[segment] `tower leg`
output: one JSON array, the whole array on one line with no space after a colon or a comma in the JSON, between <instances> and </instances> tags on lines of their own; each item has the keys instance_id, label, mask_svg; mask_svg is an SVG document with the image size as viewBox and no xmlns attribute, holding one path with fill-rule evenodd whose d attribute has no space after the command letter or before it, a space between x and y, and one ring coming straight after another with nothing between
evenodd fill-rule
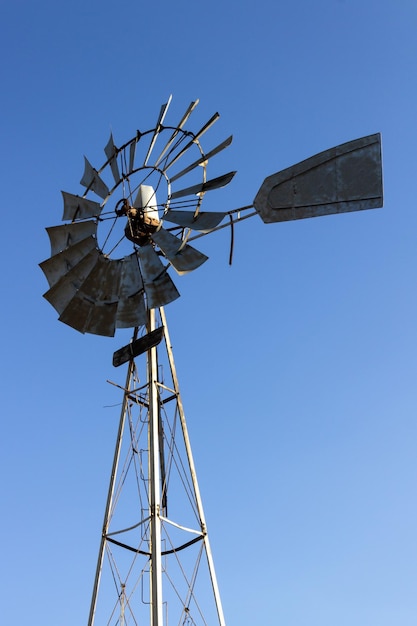
<instances>
[{"instance_id":1,"label":"tower leg","mask_svg":"<svg viewBox=\"0 0 417 626\"><path fill-rule=\"evenodd\" d=\"M165 313L162 309L150 311L146 330L148 334L156 328L163 326L162 342L129 362L124 392L95 578L88 626L106 626L111 623L127 626L141 623L156 626L172 624L200 626L226 626L223 613L193 456L182 402ZM139 371L144 373L145 381L140 380Z\"/></svg>"},{"instance_id":2,"label":"tower leg","mask_svg":"<svg viewBox=\"0 0 417 626\"><path fill-rule=\"evenodd\" d=\"M210 578L211 582L220 626L225 626L225 622L218 584L207 529L199 486L187 427L174 360L164 308L161 308L160 311L162 323L164 327L164 332L166 348L171 372L171 376L177 400L178 409L181 422L181 426L191 478L192 478L201 530L204 534L204 540Z\"/></svg>"},{"instance_id":3,"label":"tower leg","mask_svg":"<svg viewBox=\"0 0 417 626\"><path fill-rule=\"evenodd\" d=\"M94 622L97 603L97 599L104 557L106 543L106 539L110 522L110 514L113 498L116 478L118 470L121 449L125 424L127 410L128 394L130 390L135 364L133 358L129 363L127 372L124 397L120 416L112 467L104 517L102 534L100 544L93 589L92 597L88 622L88 626L93 626ZM137 329L135 331L133 339L135 339L137 334Z\"/></svg>"}]
</instances>

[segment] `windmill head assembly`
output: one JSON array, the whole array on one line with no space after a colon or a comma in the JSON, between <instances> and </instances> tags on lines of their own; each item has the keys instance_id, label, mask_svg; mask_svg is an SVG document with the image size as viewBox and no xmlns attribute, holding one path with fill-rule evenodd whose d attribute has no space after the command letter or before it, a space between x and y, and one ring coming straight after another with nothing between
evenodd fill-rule
<instances>
[{"instance_id":1,"label":"windmill head assembly","mask_svg":"<svg viewBox=\"0 0 417 626\"><path fill-rule=\"evenodd\" d=\"M197 131L190 130L190 118L199 101L192 102L175 126L166 121L171 98L161 108L154 128L137 133L122 145L116 144L111 134L105 149L105 163L96 170L86 158L81 183L85 190L81 195L63 192L63 224L47 228L51 246L51 257L40 264L50 286L44 296L58 312L59 320L81 332L113 337L117 328L133 329L130 343L114 352L113 363L116 367L127 363L126 383L120 388L123 398L91 602L88 624L146 624L151 626L216 624L225 625L225 621L168 331L164 307L180 296L172 276L192 272L208 260L198 248L199 238L257 215L265 224L382 207L381 138L377 133L333 147L266 178L250 205L221 212L203 211L202 205L205 195L230 183L235 171L210 179L209 161L231 144L232 136L210 149L203 148L207 132L220 116L216 113ZM165 358L166 367L162 376L160 364Z\"/></svg>"}]
</instances>

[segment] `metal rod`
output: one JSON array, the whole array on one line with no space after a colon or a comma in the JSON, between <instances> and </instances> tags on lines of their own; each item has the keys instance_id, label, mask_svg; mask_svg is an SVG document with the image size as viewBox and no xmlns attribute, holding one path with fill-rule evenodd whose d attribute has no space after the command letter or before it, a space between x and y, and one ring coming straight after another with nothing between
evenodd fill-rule
<instances>
[{"instance_id":1,"label":"metal rod","mask_svg":"<svg viewBox=\"0 0 417 626\"><path fill-rule=\"evenodd\" d=\"M201 496L198 483L192 451L181 398L179 388L178 380L173 357L173 353L169 335L165 313L161 306L160 311L161 319L164 331L166 346L173 384L177 397L177 403L187 456L191 476L195 494L198 513L204 541L209 572L220 626L225 626L225 621L213 559L207 531Z\"/></svg>"},{"instance_id":2,"label":"metal rod","mask_svg":"<svg viewBox=\"0 0 417 626\"><path fill-rule=\"evenodd\" d=\"M147 353L149 395L149 438L150 456L149 460L150 470L150 483L149 488L151 521L150 526L150 551L151 555L150 572L151 602L151 626L163 626L162 575L161 536L161 521L160 517L161 509L160 455L159 442L159 425L160 419L158 385L158 373L157 350L155 345ZM148 316L148 324L147 333L152 332L155 328L155 309L150 309Z\"/></svg>"},{"instance_id":3,"label":"metal rod","mask_svg":"<svg viewBox=\"0 0 417 626\"><path fill-rule=\"evenodd\" d=\"M98 590L100 582L104 556L104 552L107 539L107 534L110 521L110 514L113 498L116 477L119 461L128 402L131 381L135 366L134 359L130 359L126 379L125 390L120 417L113 462L111 473L104 517L102 534L97 563L88 623L88 626L93 626L97 602ZM137 335L137 329L134 330L134 340Z\"/></svg>"},{"instance_id":4,"label":"metal rod","mask_svg":"<svg viewBox=\"0 0 417 626\"><path fill-rule=\"evenodd\" d=\"M254 211L244 216L240 216L235 219L232 218L229 222L223 223L216 227L208 231L201 232L195 235L188 237L187 241L190 242L217 231L231 226L231 225L249 218L257 214L258 212ZM243 210L247 210L252 207L252 205L247 207L243 207L242 209L237 209L230 211L225 214L230 216L235 213L239 213Z\"/></svg>"},{"instance_id":5,"label":"metal rod","mask_svg":"<svg viewBox=\"0 0 417 626\"><path fill-rule=\"evenodd\" d=\"M120 620L119 622L120 626L125 626L125 599L126 601L125 592L125 586L122 582L121 588L120 601L121 608L120 613Z\"/></svg>"}]
</instances>

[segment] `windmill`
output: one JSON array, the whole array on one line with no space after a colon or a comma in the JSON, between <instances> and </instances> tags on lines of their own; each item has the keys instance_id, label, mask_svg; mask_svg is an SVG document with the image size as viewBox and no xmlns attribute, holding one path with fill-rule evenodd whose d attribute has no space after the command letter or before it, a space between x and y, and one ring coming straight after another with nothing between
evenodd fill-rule
<instances>
[{"instance_id":1,"label":"windmill","mask_svg":"<svg viewBox=\"0 0 417 626\"><path fill-rule=\"evenodd\" d=\"M160 626L169 624L225 624L204 513L171 346L164 307L180 296L171 276L171 269L180 275L196 270L208 257L190 242L258 214L265 224L372 208L382 207L381 135L375 134L334 147L266 178L251 205L223 212L209 212L200 210L205 194L229 184L236 172L208 178L209 161L231 144L232 136L205 152L201 143L204 135L220 117L217 112L196 133L188 128L189 119L199 101L192 102L176 126L165 123L171 98L161 108L155 126L117 147L111 134L105 147L105 164L96 170L86 158L81 184L86 189L81 196L63 192L65 224L47 228L51 244L51 257L40 264L50 286L44 296L58 312L61 321L81 332L113 337L117 328L134 329L130 343L113 353L113 366L127 365L126 383L120 388L123 398L100 543L88 624L145 624Z\"/></svg>"}]
</instances>

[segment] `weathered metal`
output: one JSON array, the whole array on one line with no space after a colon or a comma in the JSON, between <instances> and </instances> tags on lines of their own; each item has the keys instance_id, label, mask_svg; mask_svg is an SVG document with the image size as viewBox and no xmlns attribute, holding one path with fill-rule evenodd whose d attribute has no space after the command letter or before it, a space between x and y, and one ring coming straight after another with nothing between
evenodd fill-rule
<instances>
[{"instance_id":1,"label":"weathered metal","mask_svg":"<svg viewBox=\"0 0 417 626\"><path fill-rule=\"evenodd\" d=\"M211 190L220 188L228 184L232 179L237 172L234 171L203 183L198 184L178 191L171 194L171 199L175 199L191 195L195 195L202 194L206 192Z\"/></svg>"},{"instance_id":2,"label":"weathered metal","mask_svg":"<svg viewBox=\"0 0 417 626\"><path fill-rule=\"evenodd\" d=\"M173 385L177 401L178 412L187 455L196 502L205 548L212 589L214 596L219 626L225 626L225 620L215 568L207 528L201 495L198 482L186 420L179 388L179 384L174 359L173 352L169 335L165 312L162 307L160 310L162 324L163 324L166 348L169 361Z\"/></svg>"},{"instance_id":3,"label":"weathered metal","mask_svg":"<svg viewBox=\"0 0 417 626\"><path fill-rule=\"evenodd\" d=\"M148 421L149 445L152 452L149 461L149 496L150 528L150 548L151 552L150 563L150 582L151 626L163 626L163 600L162 577L163 566L162 559L162 521L161 517L162 509L162 488L161 475L163 451L160 438L161 422L158 381L158 359L155 345L149 351L147 361L147 376L149 404ZM148 332L155 331L155 310L150 309L147 327Z\"/></svg>"},{"instance_id":4,"label":"weathered metal","mask_svg":"<svg viewBox=\"0 0 417 626\"><path fill-rule=\"evenodd\" d=\"M46 277L50 286L54 286L59 280L73 268L96 247L96 242L93 236L88 236L83 239L64 249L40 264L40 266ZM53 247L56 247L56 243L54 240ZM55 230L53 237L57 234Z\"/></svg>"},{"instance_id":5,"label":"weathered metal","mask_svg":"<svg viewBox=\"0 0 417 626\"><path fill-rule=\"evenodd\" d=\"M147 165L152 152L159 134L162 129L162 125L169 107L172 99L172 94L166 103L161 106L160 111L158 118L152 137L146 156L144 160L144 165Z\"/></svg>"},{"instance_id":6,"label":"weathered metal","mask_svg":"<svg viewBox=\"0 0 417 626\"><path fill-rule=\"evenodd\" d=\"M121 277L119 293L119 301L117 309L116 322L116 328L130 328L142 326L146 323L146 308L144 296L144 289L143 282L136 253L133 253L123 259L122 273Z\"/></svg>"},{"instance_id":7,"label":"weathered metal","mask_svg":"<svg viewBox=\"0 0 417 626\"><path fill-rule=\"evenodd\" d=\"M93 217L97 217L100 215L102 208L99 203L67 192L61 191L64 202L64 211L62 219L63 221L68 220L79 220Z\"/></svg>"},{"instance_id":8,"label":"weathered metal","mask_svg":"<svg viewBox=\"0 0 417 626\"><path fill-rule=\"evenodd\" d=\"M183 241L165 229L161 229L153 235L153 239L157 244L175 269L180 274L184 274L196 269L209 259L208 257Z\"/></svg>"},{"instance_id":9,"label":"weathered metal","mask_svg":"<svg viewBox=\"0 0 417 626\"><path fill-rule=\"evenodd\" d=\"M381 134L375 134L345 143L320 153L293 166L267 177L258 192L253 203L257 211L265 223L279 222L345 212L381 207L383 202L381 150Z\"/></svg>"},{"instance_id":10,"label":"weathered metal","mask_svg":"<svg viewBox=\"0 0 417 626\"><path fill-rule=\"evenodd\" d=\"M98 260L99 252L97 249L93 249L90 253L85 256L82 260L56 282L44 295L45 298L56 310L60 314L64 311L66 307L77 293L89 275Z\"/></svg>"},{"instance_id":11,"label":"weathered metal","mask_svg":"<svg viewBox=\"0 0 417 626\"><path fill-rule=\"evenodd\" d=\"M180 295L159 256L151 244L148 244L138 249L137 254L140 260L140 264L144 287L147 297L147 303L149 309L160 307L176 299Z\"/></svg>"},{"instance_id":12,"label":"weathered metal","mask_svg":"<svg viewBox=\"0 0 417 626\"><path fill-rule=\"evenodd\" d=\"M164 330L162 326L150 332L138 339L132 341L125 346L114 352L113 357L113 366L118 367L123 364L156 346L161 342Z\"/></svg>"},{"instance_id":13,"label":"weathered metal","mask_svg":"<svg viewBox=\"0 0 417 626\"><path fill-rule=\"evenodd\" d=\"M200 130L196 134L192 133L192 137L188 143L177 153L169 159L165 166L165 172L170 168L201 138L203 134L209 130L214 123L218 120L220 116L217 111ZM180 126L176 130L180 131ZM159 158L157 164L159 167Z\"/></svg>"},{"instance_id":14,"label":"weathered metal","mask_svg":"<svg viewBox=\"0 0 417 626\"><path fill-rule=\"evenodd\" d=\"M87 188L87 190L91 190L104 200L108 196L110 191L108 187L104 181L103 181L95 168L91 165L86 157L84 157L85 167L84 173L82 178L80 184Z\"/></svg>"},{"instance_id":15,"label":"weathered metal","mask_svg":"<svg viewBox=\"0 0 417 626\"><path fill-rule=\"evenodd\" d=\"M102 255L99 255L96 263L85 280L60 316L60 320L83 333L89 333L110 336L114 336L116 320L123 261L111 261Z\"/></svg>"},{"instance_id":16,"label":"weathered metal","mask_svg":"<svg viewBox=\"0 0 417 626\"><path fill-rule=\"evenodd\" d=\"M114 143L113 136L111 132L109 140L104 150L107 157L108 157L110 166L115 183L118 184L121 178L117 161L117 149Z\"/></svg>"},{"instance_id":17,"label":"weathered metal","mask_svg":"<svg viewBox=\"0 0 417 626\"><path fill-rule=\"evenodd\" d=\"M200 166L206 161L214 156L230 145L233 139L233 136L230 136L220 144L206 154L204 154L198 159L188 166L170 178L171 183L193 170L195 167Z\"/></svg>"},{"instance_id":18,"label":"weathered metal","mask_svg":"<svg viewBox=\"0 0 417 626\"><path fill-rule=\"evenodd\" d=\"M212 230L220 224L227 214L226 212L200 212L196 214L193 211L169 210L164 216L164 221L168 221L183 227L203 232Z\"/></svg>"},{"instance_id":19,"label":"weathered metal","mask_svg":"<svg viewBox=\"0 0 417 626\"><path fill-rule=\"evenodd\" d=\"M46 228L51 244L51 257L66 249L70 246L74 245L90 236L95 236L97 227L96 223L90 220L90 221L79 222Z\"/></svg>"}]
</instances>

